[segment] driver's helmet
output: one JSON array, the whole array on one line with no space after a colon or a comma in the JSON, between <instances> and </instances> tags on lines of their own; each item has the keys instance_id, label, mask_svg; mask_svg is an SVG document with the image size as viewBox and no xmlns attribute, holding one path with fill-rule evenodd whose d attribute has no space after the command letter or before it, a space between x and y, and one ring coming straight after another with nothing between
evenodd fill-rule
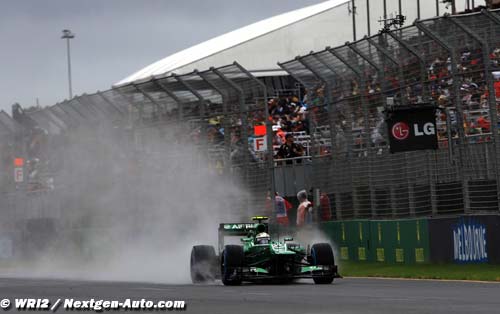
<instances>
[{"instance_id":1,"label":"driver's helmet","mask_svg":"<svg viewBox=\"0 0 500 314\"><path fill-rule=\"evenodd\" d=\"M269 244L270 242L270 235L264 232L257 234L255 242L257 244Z\"/></svg>"}]
</instances>

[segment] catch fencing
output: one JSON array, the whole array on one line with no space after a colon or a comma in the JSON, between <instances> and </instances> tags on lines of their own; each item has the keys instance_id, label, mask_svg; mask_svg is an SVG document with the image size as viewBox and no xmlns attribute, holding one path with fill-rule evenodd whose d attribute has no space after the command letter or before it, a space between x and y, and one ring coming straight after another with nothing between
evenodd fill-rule
<instances>
[{"instance_id":1,"label":"catch fencing","mask_svg":"<svg viewBox=\"0 0 500 314\"><path fill-rule=\"evenodd\" d=\"M113 158L127 158L132 168L121 172L111 180L137 180L121 193L124 207L148 204L147 195L134 198L134 184L155 184L155 176L162 175L162 169L174 160L194 169L209 169L222 180L242 188L248 194L229 203L241 217L271 211L266 199L276 191L289 197L301 189L318 189L329 197L336 219L390 218L489 212L499 212L500 186L498 116L500 63L500 11L483 11L479 13L420 20L411 26L385 32L334 48L328 48L279 64L307 89L295 92L308 106L306 113L308 128L295 135L306 147L307 155L291 163L273 161L273 151L254 151L254 126L265 126L267 143L271 146L277 135L273 120L268 118L270 98L281 98L282 91L272 89L237 63L217 68L185 74L154 77L89 95L85 94L46 108L22 112L16 120L32 131L34 126L44 130L43 134L21 133L24 141L29 142L33 136L41 137L46 149L35 153L25 148L11 148L14 152L7 157L24 154L27 159L37 157L37 165L45 165L48 178L31 194L18 190L6 190L2 203L13 202L27 212L36 211L32 200L43 198L42 215L27 214L22 217L57 217L60 211L87 203L83 199L73 204L62 194L78 196L78 178L96 178L110 171L89 160L82 173L73 173L67 160L83 160L65 144L88 145L88 156L99 156L112 162ZM439 105L437 118L439 150L390 154L383 110L395 106L418 106L430 103ZM150 167L147 177L136 178L129 175L141 167ZM87 195L99 189L102 182L95 179ZM196 147L192 154L178 153L185 146ZM100 138L104 135L114 137L113 147ZM1 187L11 186L12 177L8 174ZM117 155L105 154L108 149Z\"/></svg>"},{"instance_id":2,"label":"catch fencing","mask_svg":"<svg viewBox=\"0 0 500 314\"><path fill-rule=\"evenodd\" d=\"M484 11L480 13L441 17L418 21L411 26L384 32L361 40L296 58L280 65L307 88L313 106L310 110L311 158L314 186L329 194L338 219L444 215L498 211L499 191L499 162L498 107L500 100L500 18L499 11ZM439 149L435 151L421 151L393 154L389 152L387 128L384 121L384 111L390 107L405 106L419 107L429 103L439 105L437 117Z\"/></svg>"},{"instance_id":3,"label":"catch fencing","mask_svg":"<svg viewBox=\"0 0 500 314\"><path fill-rule=\"evenodd\" d=\"M36 159L38 164L60 165L62 169L50 168L55 185L50 188L43 184L37 189L55 195L54 190L63 190L68 194L77 194L82 185L82 180L99 184L97 178L107 181L103 176L105 172L117 180L130 181L132 186L122 194L137 199L133 202L124 202L124 208L129 207L136 203L147 204L151 202L144 193L135 194L134 187L138 190L147 190L145 186L158 186L159 178L176 174L165 172L174 161L180 166L194 169L208 169L226 186L235 186L246 192L233 197L229 192L226 196L236 216L247 217L257 208L265 208L267 195L273 193L272 172L273 161L270 153L253 151L252 147L253 125L258 124L266 125L267 86L235 62L231 65L180 75L172 75L136 82L89 95L85 94L52 106L38 110L19 110L27 129L35 128L44 130L43 152L31 153L24 148L11 155L25 156L29 160ZM17 207L35 208L30 205L34 194L25 193L29 188L27 183L5 194L4 203L12 204L14 198ZM98 164L113 164L112 158L117 158L117 164L131 163L124 176L117 179L112 169L104 169ZM71 168L70 164L78 159L85 165ZM27 147L32 139L27 135L24 141ZM11 176L5 186L14 186ZM85 202L77 201L71 208ZM29 218L19 212L18 217Z\"/></svg>"}]
</instances>

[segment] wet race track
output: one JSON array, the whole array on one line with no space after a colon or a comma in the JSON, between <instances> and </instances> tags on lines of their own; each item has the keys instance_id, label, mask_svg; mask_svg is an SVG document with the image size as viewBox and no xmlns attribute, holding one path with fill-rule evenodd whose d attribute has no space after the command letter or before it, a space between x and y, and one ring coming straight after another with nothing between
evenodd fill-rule
<instances>
[{"instance_id":1,"label":"wet race track","mask_svg":"<svg viewBox=\"0 0 500 314\"><path fill-rule=\"evenodd\" d=\"M492 283L374 279L350 278L338 279L331 285L315 285L305 280L294 284L284 285L255 285L251 284L234 287L226 287L218 282L212 285L176 285L141 283L72 281L66 280L21 279L5 278L0 280L0 298L7 298L14 304L16 298L47 298L53 303L60 297L64 303L64 298L79 300L99 299L123 301L128 298L135 300L145 299L154 301L165 300L186 300L186 310L171 312L199 313L235 313L239 314L250 313L426 313L500 313L500 284ZM141 310L142 313L155 313L170 312L166 310ZM62 304L55 313L66 312ZM12 306L9 312L18 312Z\"/></svg>"}]
</instances>

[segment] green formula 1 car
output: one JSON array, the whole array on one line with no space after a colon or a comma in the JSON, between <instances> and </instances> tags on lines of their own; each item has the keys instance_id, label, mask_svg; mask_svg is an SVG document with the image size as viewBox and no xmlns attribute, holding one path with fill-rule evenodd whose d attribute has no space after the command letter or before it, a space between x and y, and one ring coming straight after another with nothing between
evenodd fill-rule
<instances>
[{"instance_id":1,"label":"green formula 1 car","mask_svg":"<svg viewBox=\"0 0 500 314\"><path fill-rule=\"evenodd\" d=\"M254 282L260 282L269 281L285 283L301 278L312 278L316 284L331 284L335 278L340 278L337 267L334 261L334 255L331 245L327 243L319 243L306 247L291 242L292 238L288 237L281 241L273 241L268 234L268 224L262 222L267 220L267 217L254 217L253 220L257 223L224 223L219 225L219 246L217 255L213 246L205 245L199 245L192 247L190 264L192 283L210 282L220 277L224 285L240 285L243 281ZM239 245L224 245L224 239L229 236L242 236Z\"/></svg>"}]
</instances>

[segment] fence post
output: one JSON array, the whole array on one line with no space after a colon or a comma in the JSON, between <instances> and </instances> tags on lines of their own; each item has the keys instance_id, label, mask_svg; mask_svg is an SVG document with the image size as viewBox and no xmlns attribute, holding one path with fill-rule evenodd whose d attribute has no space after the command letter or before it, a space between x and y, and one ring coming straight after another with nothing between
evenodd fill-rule
<instances>
[{"instance_id":1,"label":"fence post","mask_svg":"<svg viewBox=\"0 0 500 314\"><path fill-rule=\"evenodd\" d=\"M154 80L153 83L158 87L177 103L178 109L178 122L180 123L183 119L183 109L182 105L186 102L183 102L180 98L175 95L175 93L166 86L159 80Z\"/></svg>"},{"instance_id":2,"label":"fence post","mask_svg":"<svg viewBox=\"0 0 500 314\"><path fill-rule=\"evenodd\" d=\"M310 153L312 160L313 168L314 166L316 157L315 154L316 146L315 139L313 135L316 131L316 125L313 125L312 121L312 115L311 113L308 115L309 119L309 126L311 145L314 149ZM325 86L326 82L318 72L304 60L304 56L300 58L296 58L296 60L300 63L307 69Z\"/></svg>"},{"instance_id":3,"label":"fence post","mask_svg":"<svg viewBox=\"0 0 500 314\"><path fill-rule=\"evenodd\" d=\"M489 53L490 49L489 43L478 35L466 25L457 18L449 17L446 19L451 22L475 40L481 45L484 70L485 79L489 90L488 101L490 116L490 126L493 138L493 142L495 150L495 156L493 165L496 176L497 198L498 207L500 211L500 177L498 161L498 151L499 153L498 145L500 144L498 132L498 116L494 84L494 79L491 70ZM492 20L500 25L499 19L492 18ZM482 10L483 14L486 10Z\"/></svg>"},{"instance_id":4,"label":"fence post","mask_svg":"<svg viewBox=\"0 0 500 314\"><path fill-rule=\"evenodd\" d=\"M334 144L336 140L336 134L335 125L333 120L334 114L334 109L332 105L332 88L327 78L326 78L318 71L306 63L308 62L302 58L296 59L302 64L322 82L324 87L325 97L326 101L322 105L327 107L328 115L328 120L331 148L331 162L329 166L333 167L334 171L337 169L336 157L333 155L338 152L334 152ZM337 219L341 219L342 215L341 210L340 194L338 190L336 182L333 182L332 192L335 196L335 203ZM312 161L313 174L317 173L321 173L329 170L320 168L321 163L316 163L317 158L313 154L311 155ZM315 140L316 129L312 130L311 128L312 124L310 122L310 128L311 144L316 145L311 141ZM323 65L324 63L315 54L311 53L308 56ZM322 182L317 178L313 180L313 187L318 187L315 182ZM335 73L328 65L326 68Z\"/></svg>"},{"instance_id":5,"label":"fence post","mask_svg":"<svg viewBox=\"0 0 500 314\"><path fill-rule=\"evenodd\" d=\"M269 113L268 98L268 93L267 86L261 81L254 76L247 70L238 63L234 61L233 65L235 66L251 80L255 83L261 88L264 100L264 104L266 132L267 139L268 145L268 154L267 158L269 171L270 171L271 185L270 189L271 193L271 199L274 200L273 196L274 197L276 189L275 185L274 160L274 154L272 144L273 136L272 125L268 118ZM275 208L276 204L275 202L272 202L272 206L273 212L277 212Z\"/></svg>"},{"instance_id":6,"label":"fence post","mask_svg":"<svg viewBox=\"0 0 500 314\"><path fill-rule=\"evenodd\" d=\"M384 100L384 93L387 89L386 79L384 79L385 75L385 71L384 68L375 63L371 57L367 56L354 44L348 44L346 45L364 60L372 67L377 71L382 81L381 83L382 87L381 95L382 103ZM396 210L395 206L396 202L396 197L394 189L394 185L390 184L389 192L391 211L393 218L396 214ZM370 155L370 169L374 168L373 167L373 154ZM364 38L368 43L368 37L366 36ZM387 134L386 133L386 138L389 138ZM372 196L375 198L375 195ZM372 185L372 183L369 184Z\"/></svg>"},{"instance_id":7,"label":"fence post","mask_svg":"<svg viewBox=\"0 0 500 314\"><path fill-rule=\"evenodd\" d=\"M391 55L387 49L380 44L379 44L372 39L367 37L368 42L376 48L384 57L385 58L390 60L398 69L398 74L400 77L401 82L400 85L400 92L401 104L406 106L406 102L404 86L403 82L404 78L402 65L396 58ZM377 35L379 39L385 43L385 38L383 37L385 33Z\"/></svg>"},{"instance_id":8,"label":"fence post","mask_svg":"<svg viewBox=\"0 0 500 314\"><path fill-rule=\"evenodd\" d=\"M337 120L337 112L338 108L334 106L333 93L333 88L331 81L335 82L334 79L330 79L327 77L322 77L325 85L327 104L330 134L331 148L331 153L333 173L338 173L339 171L337 160L341 152L335 150L337 138L337 128L335 124ZM342 220L342 207L341 192L339 188L339 184L337 180L334 180L333 185L333 192L335 196L336 220ZM326 69L327 69L331 72L333 77L340 78L340 77L335 68L330 64L326 62L317 55L319 54L311 54L310 56L314 58L318 62ZM345 135L347 142L352 143L352 139L351 128L348 129ZM350 146L346 145L346 151L348 155L350 151ZM351 168L348 173L352 174ZM352 182L352 178L351 176L350 182ZM325 48L329 50L329 47Z\"/></svg>"},{"instance_id":9,"label":"fence post","mask_svg":"<svg viewBox=\"0 0 500 314\"><path fill-rule=\"evenodd\" d=\"M222 96L222 106L223 114L222 126L224 130L224 144L225 148L224 157L224 168L228 174L231 168L230 164L231 162L230 158L231 150L231 133L232 135L231 128L227 114L228 97L227 93L212 82L205 72L199 72L198 70L194 70L195 75L196 74L213 89Z\"/></svg>"},{"instance_id":10,"label":"fence post","mask_svg":"<svg viewBox=\"0 0 500 314\"><path fill-rule=\"evenodd\" d=\"M420 70L422 91L422 99L423 103L431 101L427 90L425 87L425 83L427 79L427 76L425 60L419 52L395 34L397 32L386 32L391 37L397 42L406 50L415 57L416 57L419 62L420 66ZM437 214L437 204L436 183L431 174L431 167L432 162L429 155L431 153L427 152L426 155L427 165L431 195L431 204L433 216Z\"/></svg>"},{"instance_id":11,"label":"fence post","mask_svg":"<svg viewBox=\"0 0 500 314\"><path fill-rule=\"evenodd\" d=\"M188 91L198 99L200 108L200 115L201 119L206 118L206 101L204 97L200 94L198 92L194 87L180 76L172 73L172 77L177 80L177 82L181 83Z\"/></svg>"},{"instance_id":12,"label":"fence post","mask_svg":"<svg viewBox=\"0 0 500 314\"><path fill-rule=\"evenodd\" d=\"M388 50L382 45L386 43L385 42L384 33L376 35L382 44L378 43L371 38L367 38L370 44L374 46L375 48L381 55L382 63L383 61L384 75L383 79L385 82L385 62L387 59L393 63L398 69L398 74L401 80L399 89L400 97L400 101L401 105L406 105L405 93L402 80L404 80L402 66L398 60L390 54ZM404 153L405 171L405 176L408 188L409 204L409 211L411 216L415 216L416 207L415 194L413 183L409 178L407 169L408 169L407 153Z\"/></svg>"},{"instance_id":13,"label":"fence post","mask_svg":"<svg viewBox=\"0 0 500 314\"><path fill-rule=\"evenodd\" d=\"M236 91L238 95L239 111L240 117L242 124L241 136L245 153L243 157L244 171L244 182L248 185L250 181L249 170L249 161L247 152L248 150L248 111L245 104L244 94L242 89L230 79L221 72L213 67L209 69L218 76L222 80L229 85ZM247 211L251 211L251 205L249 199L247 199ZM272 146L272 142L267 144Z\"/></svg>"},{"instance_id":14,"label":"fence post","mask_svg":"<svg viewBox=\"0 0 500 314\"><path fill-rule=\"evenodd\" d=\"M341 80L340 76L333 66L329 64L316 55L314 55L319 62L320 62L336 76L340 80ZM347 130L345 137L346 137L347 142L351 143L353 142L351 126ZM346 145L348 146L346 147L348 156L351 157L352 155L352 149L350 145ZM350 113L350 108L347 108L349 112L347 119L349 120L349 124L351 121ZM332 48L326 46L326 51L327 51ZM336 139L333 134L332 135L332 139L336 141ZM332 126L334 127L335 126L332 122ZM332 106L333 108L333 104L332 102Z\"/></svg>"},{"instance_id":15,"label":"fence post","mask_svg":"<svg viewBox=\"0 0 500 314\"><path fill-rule=\"evenodd\" d=\"M360 82L360 88L359 86L361 106L363 111L364 121L364 141L366 146L366 150L368 161L367 160L368 166L369 192L370 198L371 216L374 217L376 216L375 195L374 187L372 181L373 178L371 166L372 162L371 161L372 156L371 151L370 129L369 120L368 106L366 98L366 83L364 73L358 68L357 64L355 65L347 60L334 49L330 49L329 52L348 67L358 78Z\"/></svg>"},{"instance_id":16,"label":"fence post","mask_svg":"<svg viewBox=\"0 0 500 314\"><path fill-rule=\"evenodd\" d=\"M330 135L331 141L331 145L332 153L331 151L332 158L335 163L335 160L333 152L334 144L336 140L337 130L334 121L336 118L335 111L333 105L333 97L332 93L333 87L327 77L322 79L325 85L325 88L327 91L326 95L328 112L330 113L329 120ZM327 69L333 73L333 75L338 77L338 74L332 66L325 62L315 54L310 54L314 59L321 64Z\"/></svg>"},{"instance_id":17,"label":"fence post","mask_svg":"<svg viewBox=\"0 0 500 314\"><path fill-rule=\"evenodd\" d=\"M457 126L459 137L459 160L458 171L462 185L463 196L465 208L465 212L470 212L470 203L468 183L465 173L465 169L467 158L465 155L463 147L466 143L463 125L463 112L462 101L460 95L459 77L457 71L457 61L455 48L448 43L438 34L422 23L422 21L417 21L413 24L420 30L446 50L450 54L451 64L451 74L453 82L453 92L455 105L458 113L457 118Z\"/></svg>"},{"instance_id":18,"label":"fence post","mask_svg":"<svg viewBox=\"0 0 500 314\"><path fill-rule=\"evenodd\" d=\"M424 86L427 79L427 72L426 67L425 60L419 52L396 35L395 32L387 32L387 34L391 37L397 42L406 50L419 60L420 68L421 71L420 76L421 74L422 94L423 102L427 102L429 100L429 96Z\"/></svg>"},{"instance_id":19,"label":"fence post","mask_svg":"<svg viewBox=\"0 0 500 314\"><path fill-rule=\"evenodd\" d=\"M172 77L179 83L188 91L198 99L199 109L200 127L201 127L200 131L200 135L202 139L200 146L203 154L208 154L208 146L206 141L207 137L206 127L207 125L206 100L195 88L180 75L172 74ZM197 161L199 166L203 167L202 160L198 154L198 159Z\"/></svg>"},{"instance_id":20,"label":"fence post","mask_svg":"<svg viewBox=\"0 0 500 314\"><path fill-rule=\"evenodd\" d=\"M118 88L114 89L114 91L122 97L120 98L124 99L128 106L127 115L128 113L129 123L131 127L133 123L135 125L133 120L132 122L132 113L131 108L135 107L136 105L128 99L126 95ZM140 124L142 124L142 117L141 115ZM135 134L135 129L134 127L133 133Z\"/></svg>"},{"instance_id":21,"label":"fence post","mask_svg":"<svg viewBox=\"0 0 500 314\"><path fill-rule=\"evenodd\" d=\"M162 119L161 105L157 103L157 101L152 97L142 88L141 88L139 84L137 84L133 83L134 88L138 91L152 103L156 108L156 113L158 116L159 120L163 120Z\"/></svg>"},{"instance_id":22,"label":"fence post","mask_svg":"<svg viewBox=\"0 0 500 314\"><path fill-rule=\"evenodd\" d=\"M256 83L262 89L264 100L264 109L267 117L269 114L268 97L268 93L267 86L254 76L246 69L236 62L232 63L243 73L250 79ZM272 146L273 133L272 132L272 125L268 118L266 119L267 141ZM268 152L269 156L268 161L269 159L269 164L272 170L274 167L274 162L273 160L274 156L271 147L269 147Z\"/></svg>"},{"instance_id":23,"label":"fence post","mask_svg":"<svg viewBox=\"0 0 500 314\"><path fill-rule=\"evenodd\" d=\"M130 120L132 117L132 113L130 109L131 108L135 107L139 107L139 111L140 121L139 119L141 126L143 123L143 107L136 104L131 101L128 98L125 94L126 93L122 92L119 88L115 89L115 90L122 98L126 100L126 101L129 106L129 110L128 111ZM132 123L131 119L130 122Z\"/></svg>"},{"instance_id":24,"label":"fence post","mask_svg":"<svg viewBox=\"0 0 500 314\"><path fill-rule=\"evenodd\" d=\"M364 60L377 71L381 79L381 97L382 103L384 100L384 93L387 87L385 78L385 70L380 66L373 61L370 57L365 55L355 44L351 43L346 45ZM392 183L390 183L390 203L392 216L395 217L396 215L396 206L395 208L396 200L396 193L394 187ZM385 138L389 138L387 131L385 128ZM367 40L367 36L365 36L363 40ZM373 163L373 159L371 159L369 163Z\"/></svg>"}]
</instances>

